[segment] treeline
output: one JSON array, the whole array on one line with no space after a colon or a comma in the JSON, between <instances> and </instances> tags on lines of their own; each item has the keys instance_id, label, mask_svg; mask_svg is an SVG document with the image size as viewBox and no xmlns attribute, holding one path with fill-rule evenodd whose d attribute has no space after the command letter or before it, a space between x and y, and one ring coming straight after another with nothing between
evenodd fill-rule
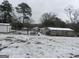
<instances>
[{"instance_id":1,"label":"treeline","mask_svg":"<svg viewBox=\"0 0 79 59\"><path fill-rule=\"evenodd\" d=\"M12 29L20 30L24 27L28 28L39 27L56 27L67 28L71 28L75 30L77 32L79 32L79 10L77 9L76 9L69 7L65 9L66 14L70 21L71 22L67 21L67 22L62 21L62 19L58 17L55 13L44 13L41 17L40 19L41 23L39 24L32 24L33 21L31 17L32 15L32 10L30 6L26 3L21 3L19 4L15 7L12 6L12 4L10 4L8 0L4 0L0 5L0 23L10 23L12 27ZM20 16L17 16L18 15Z\"/></svg>"},{"instance_id":2,"label":"treeline","mask_svg":"<svg viewBox=\"0 0 79 59\"><path fill-rule=\"evenodd\" d=\"M57 17L57 15L53 13L54 14L48 13L44 13L46 14L43 14L41 18L41 22L40 27L53 27L66 28L70 28L74 30L74 31L78 33L79 31L79 21L77 20L73 20L75 21L71 20L70 23L68 20L67 22L63 21L62 20L61 18Z\"/></svg>"}]
</instances>

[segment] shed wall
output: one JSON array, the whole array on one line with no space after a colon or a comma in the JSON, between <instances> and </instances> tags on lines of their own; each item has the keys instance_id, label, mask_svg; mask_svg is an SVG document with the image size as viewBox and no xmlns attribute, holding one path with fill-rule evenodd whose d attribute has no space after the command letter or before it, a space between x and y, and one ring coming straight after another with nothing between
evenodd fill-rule
<instances>
[{"instance_id":1,"label":"shed wall","mask_svg":"<svg viewBox=\"0 0 79 59\"><path fill-rule=\"evenodd\" d=\"M0 26L0 32L10 32L11 28L11 26Z\"/></svg>"}]
</instances>

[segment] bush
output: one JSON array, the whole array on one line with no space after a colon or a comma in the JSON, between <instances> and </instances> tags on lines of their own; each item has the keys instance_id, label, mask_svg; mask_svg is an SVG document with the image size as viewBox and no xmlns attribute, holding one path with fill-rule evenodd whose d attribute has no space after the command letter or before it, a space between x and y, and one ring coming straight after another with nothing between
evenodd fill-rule
<instances>
[{"instance_id":1,"label":"bush","mask_svg":"<svg viewBox=\"0 0 79 59\"><path fill-rule=\"evenodd\" d=\"M12 22L11 25L13 30L21 30L23 26L23 24L19 22Z\"/></svg>"}]
</instances>

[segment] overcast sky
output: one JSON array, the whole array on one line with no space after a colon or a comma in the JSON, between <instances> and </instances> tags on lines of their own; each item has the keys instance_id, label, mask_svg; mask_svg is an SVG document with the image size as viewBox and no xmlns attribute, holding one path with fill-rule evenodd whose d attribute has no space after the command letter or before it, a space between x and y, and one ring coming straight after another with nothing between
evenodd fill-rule
<instances>
[{"instance_id":1,"label":"overcast sky","mask_svg":"<svg viewBox=\"0 0 79 59\"><path fill-rule=\"evenodd\" d=\"M63 20L66 19L64 11L64 7L65 8L70 5L75 6L73 7L78 8L79 6L79 0L9 0L9 1L14 7L18 5L16 4L22 3L20 2L24 2L28 4L32 9L32 18L35 20L37 21L35 22L39 22L39 20L42 14L46 12L54 12L58 14L58 16L62 18ZM0 0L0 5L1 3L1 2L4 0Z\"/></svg>"}]
</instances>

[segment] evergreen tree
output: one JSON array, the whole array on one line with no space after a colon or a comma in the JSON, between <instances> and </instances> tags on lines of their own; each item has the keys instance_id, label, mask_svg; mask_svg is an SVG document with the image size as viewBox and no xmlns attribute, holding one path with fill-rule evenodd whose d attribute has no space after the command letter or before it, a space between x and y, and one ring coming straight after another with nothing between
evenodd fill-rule
<instances>
[{"instance_id":1,"label":"evergreen tree","mask_svg":"<svg viewBox=\"0 0 79 59\"><path fill-rule=\"evenodd\" d=\"M8 0L4 0L0 6L0 11L2 12L1 17L2 15L2 22L5 23L11 23L11 22L12 18L11 20L12 15L11 17L12 10L12 6L9 2Z\"/></svg>"},{"instance_id":2,"label":"evergreen tree","mask_svg":"<svg viewBox=\"0 0 79 59\"><path fill-rule=\"evenodd\" d=\"M32 13L30 12L32 12L30 7L28 7L30 6L25 3L22 3L20 4L16 7L16 10L17 12L22 14L23 16L22 15L23 19L23 25L25 22L26 19L26 23L29 23L30 18L32 15Z\"/></svg>"}]
</instances>

